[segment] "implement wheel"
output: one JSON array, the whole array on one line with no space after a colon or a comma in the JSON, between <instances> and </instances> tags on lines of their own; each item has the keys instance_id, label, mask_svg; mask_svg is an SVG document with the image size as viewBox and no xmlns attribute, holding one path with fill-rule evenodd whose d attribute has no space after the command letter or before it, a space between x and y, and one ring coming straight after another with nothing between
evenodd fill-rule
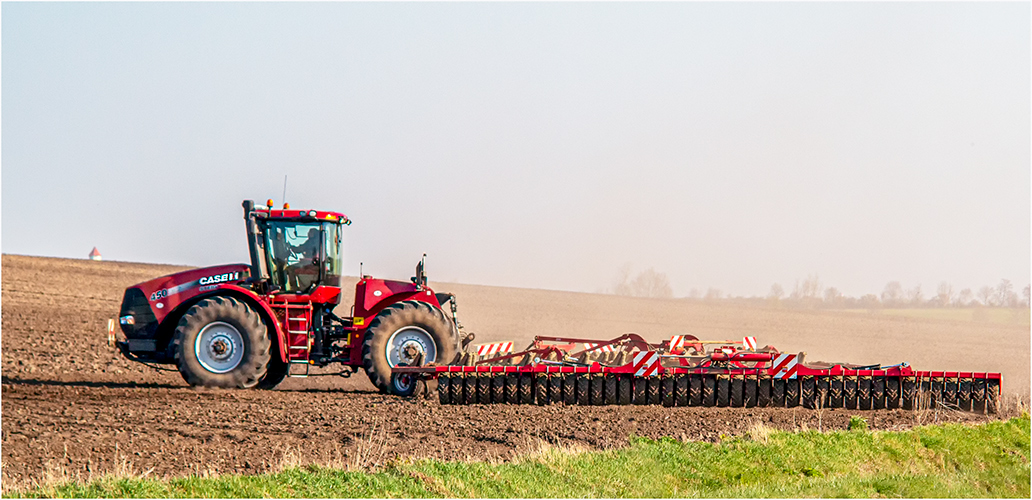
<instances>
[{"instance_id":1,"label":"implement wheel","mask_svg":"<svg viewBox=\"0 0 1032 500\"><path fill-rule=\"evenodd\" d=\"M730 380L725 376L718 376L716 380L716 406L721 407L728 407L730 403Z\"/></svg>"},{"instance_id":2,"label":"implement wheel","mask_svg":"<svg viewBox=\"0 0 1032 500\"><path fill-rule=\"evenodd\" d=\"M751 374L745 381L745 407L754 407L758 405L758 381L756 377Z\"/></svg>"},{"instance_id":3,"label":"implement wheel","mask_svg":"<svg viewBox=\"0 0 1032 500\"><path fill-rule=\"evenodd\" d=\"M703 391L702 387L703 383L703 376L701 375L694 374L689 376L689 406L703 406Z\"/></svg>"},{"instance_id":4,"label":"implement wheel","mask_svg":"<svg viewBox=\"0 0 1032 500\"><path fill-rule=\"evenodd\" d=\"M958 395L958 405L962 411L972 411L972 406L971 390L972 388L972 379L968 378L959 378Z\"/></svg>"},{"instance_id":5,"label":"implement wheel","mask_svg":"<svg viewBox=\"0 0 1032 500\"><path fill-rule=\"evenodd\" d=\"M500 403L505 403L506 378L504 374L496 374L491 377L492 382L491 389L491 403L499 404Z\"/></svg>"},{"instance_id":6,"label":"implement wheel","mask_svg":"<svg viewBox=\"0 0 1032 500\"><path fill-rule=\"evenodd\" d=\"M757 400L757 406L762 407L766 407L772 405L772 379L764 375L759 381L759 390Z\"/></svg>"},{"instance_id":7,"label":"implement wheel","mask_svg":"<svg viewBox=\"0 0 1032 500\"><path fill-rule=\"evenodd\" d=\"M844 408L843 389L844 381L842 376L836 376L831 379L830 384L829 402L830 402L829 406L833 408Z\"/></svg>"},{"instance_id":8,"label":"implement wheel","mask_svg":"<svg viewBox=\"0 0 1032 500\"><path fill-rule=\"evenodd\" d=\"M661 379L658 377L648 377L647 394L648 404L653 405L661 405L660 391Z\"/></svg>"},{"instance_id":9,"label":"implement wheel","mask_svg":"<svg viewBox=\"0 0 1032 500\"><path fill-rule=\"evenodd\" d=\"M588 374L579 374L577 377L577 404L579 405L586 406L590 404L590 379Z\"/></svg>"},{"instance_id":10,"label":"implement wheel","mask_svg":"<svg viewBox=\"0 0 1032 500\"><path fill-rule=\"evenodd\" d=\"M739 375L735 375L730 379L731 389L730 407L744 407L744 379Z\"/></svg>"},{"instance_id":11,"label":"implement wheel","mask_svg":"<svg viewBox=\"0 0 1032 500\"><path fill-rule=\"evenodd\" d=\"M450 376L444 375L438 377L438 389L439 403L442 405L446 405L451 404L451 395L450 391L452 379Z\"/></svg>"},{"instance_id":12,"label":"implement wheel","mask_svg":"<svg viewBox=\"0 0 1032 500\"><path fill-rule=\"evenodd\" d=\"M803 376L801 383L801 401L803 408L812 409L816 408L816 393L815 380L813 376Z\"/></svg>"},{"instance_id":13,"label":"implement wheel","mask_svg":"<svg viewBox=\"0 0 1032 500\"><path fill-rule=\"evenodd\" d=\"M680 374L675 377L676 382L675 393L675 405L679 407L688 406L689 390L689 379L687 375L684 374Z\"/></svg>"},{"instance_id":14,"label":"implement wheel","mask_svg":"<svg viewBox=\"0 0 1032 500\"><path fill-rule=\"evenodd\" d=\"M450 380L448 389L449 397L449 403L457 405L464 404L463 387L463 380L460 374L449 376Z\"/></svg>"},{"instance_id":15,"label":"implement wheel","mask_svg":"<svg viewBox=\"0 0 1032 500\"><path fill-rule=\"evenodd\" d=\"M786 381L786 406L791 408L799 406L800 402L800 382L799 377L795 379L790 379Z\"/></svg>"},{"instance_id":16,"label":"implement wheel","mask_svg":"<svg viewBox=\"0 0 1032 500\"><path fill-rule=\"evenodd\" d=\"M478 404L490 404L491 402L490 398L491 394L491 384L492 382L491 377L485 374L479 374L477 378L477 394L476 398Z\"/></svg>"},{"instance_id":17,"label":"implement wheel","mask_svg":"<svg viewBox=\"0 0 1032 500\"><path fill-rule=\"evenodd\" d=\"M616 376L611 374L605 375L605 385L604 404L609 405L615 405L619 403L618 388L618 380Z\"/></svg>"},{"instance_id":18,"label":"implement wheel","mask_svg":"<svg viewBox=\"0 0 1032 500\"><path fill-rule=\"evenodd\" d=\"M900 404L901 392L901 386L899 377L892 376L894 377L887 377L886 382L886 407L889 409L898 409Z\"/></svg>"},{"instance_id":19,"label":"implement wheel","mask_svg":"<svg viewBox=\"0 0 1032 500\"><path fill-rule=\"evenodd\" d=\"M627 405L631 404L632 398L632 384L630 376L626 375L620 375L618 378L618 404L623 405Z\"/></svg>"},{"instance_id":20,"label":"implement wheel","mask_svg":"<svg viewBox=\"0 0 1032 500\"><path fill-rule=\"evenodd\" d=\"M872 390L873 382L871 377L867 376L861 376L858 385L858 401L860 410L872 410Z\"/></svg>"},{"instance_id":21,"label":"implement wheel","mask_svg":"<svg viewBox=\"0 0 1032 500\"><path fill-rule=\"evenodd\" d=\"M519 402L522 404L534 404L534 391L533 393L534 379L530 374L525 374L520 376L519 381Z\"/></svg>"},{"instance_id":22,"label":"implement wheel","mask_svg":"<svg viewBox=\"0 0 1032 500\"><path fill-rule=\"evenodd\" d=\"M520 404L519 395L519 377L516 373L511 373L506 375L505 398L505 402L508 404Z\"/></svg>"},{"instance_id":23,"label":"implement wheel","mask_svg":"<svg viewBox=\"0 0 1032 500\"><path fill-rule=\"evenodd\" d=\"M972 411L979 414L984 414L986 407L985 401L986 383L986 379L974 379L972 385ZM906 397L906 391L904 391L904 397Z\"/></svg>"},{"instance_id":24,"label":"implement wheel","mask_svg":"<svg viewBox=\"0 0 1032 500\"><path fill-rule=\"evenodd\" d=\"M575 405L577 401L576 396L576 382L577 378L575 374L566 374L563 378L563 403L567 405Z\"/></svg>"},{"instance_id":25,"label":"implement wheel","mask_svg":"<svg viewBox=\"0 0 1032 500\"><path fill-rule=\"evenodd\" d=\"M675 379L671 376L666 376L661 378L661 395L662 405L665 407L673 407L675 404Z\"/></svg>"},{"instance_id":26,"label":"implement wheel","mask_svg":"<svg viewBox=\"0 0 1032 500\"><path fill-rule=\"evenodd\" d=\"M873 384L871 392L872 404L872 408L876 410L885 408L885 376L876 376L873 380Z\"/></svg>"},{"instance_id":27,"label":"implement wheel","mask_svg":"<svg viewBox=\"0 0 1032 500\"><path fill-rule=\"evenodd\" d=\"M556 404L564 402L563 395L563 388L565 377L560 374L556 374L549 376L549 399L552 404Z\"/></svg>"},{"instance_id":28,"label":"implement wheel","mask_svg":"<svg viewBox=\"0 0 1032 500\"><path fill-rule=\"evenodd\" d=\"M847 409L853 410L857 409L858 391L858 377L854 376L846 376L843 382L843 389L844 407Z\"/></svg>"},{"instance_id":29,"label":"implement wheel","mask_svg":"<svg viewBox=\"0 0 1032 500\"><path fill-rule=\"evenodd\" d=\"M464 385L463 394L463 404L468 405L477 403L477 393L478 379L479 377L467 374L463 378Z\"/></svg>"},{"instance_id":30,"label":"implement wheel","mask_svg":"<svg viewBox=\"0 0 1032 500\"><path fill-rule=\"evenodd\" d=\"M638 405L642 405L647 404L646 394L646 390L648 383L647 379L640 377L632 377L632 389L633 397L632 395L633 404Z\"/></svg>"},{"instance_id":31,"label":"implement wheel","mask_svg":"<svg viewBox=\"0 0 1032 500\"><path fill-rule=\"evenodd\" d=\"M549 404L549 385L548 376L543 374L535 376L534 385L534 395L536 404L543 406Z\"/></svg>"},{"instance_id":32,"label":"implement wheel","mask_svg":"<svg viewBox=\"0 0 1032 500\"><path fill-rule=\"evenodd\" d=\"M703 402L702 406L712 407L717 405L716 390L716 376L710 375L702 375L702 396Z\"/></svg>"},{"instance_id":33,"label":"implement wheel","mask_svg":"<svg viewBox=\"0 0 1032 500\"><path fill-rule=\"evenodd\" d=\"M591 377L590 405L594 405L599 406L604 404L604 377L600 374L596 374Z\"/></svg>"},{"instance_id":34,"label":"implement wheel","mask_svg":"<svg viewBox=\"0 0 1032 500\"><path fill-rule=\"evenodd\" d=\"M778 378L772 381L773 406L778 407L786 407L786 385L784 379Z\"/></svg>"}]
</instances>

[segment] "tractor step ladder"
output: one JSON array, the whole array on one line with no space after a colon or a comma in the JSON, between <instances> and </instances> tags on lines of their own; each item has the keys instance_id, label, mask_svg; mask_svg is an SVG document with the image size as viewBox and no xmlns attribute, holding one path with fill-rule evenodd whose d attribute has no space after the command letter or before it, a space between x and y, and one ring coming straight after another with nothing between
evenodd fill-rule
<instances>
[{"instance_id":1,"label":"tractor step ladder","mask_svg":"<svg viewBox=\"0 0 1032 500\"><path fill-rule=\"evenodd\" d=\"M309 304L293 304L285 303L274 305L283 309L286 322L285 326L288 339L288 369L287 376L294 378L308 378L311 365L310 359L312 336L309 317L313 307ZM304 345L295 345L291 342L299 335L304 335ZM295 372L292 368L296 365L304 365L304 372ZM293 357L300 352L304 353L303 359Z\"/></svg>"}]
</instances>

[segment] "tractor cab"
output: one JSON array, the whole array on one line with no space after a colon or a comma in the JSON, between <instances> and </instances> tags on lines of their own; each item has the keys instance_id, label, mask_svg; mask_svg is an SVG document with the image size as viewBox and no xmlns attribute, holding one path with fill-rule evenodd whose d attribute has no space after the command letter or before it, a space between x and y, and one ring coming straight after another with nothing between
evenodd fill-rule
<instances>
[{"instance_id":1,"label":"tractor cab","mask_svg":"<svg viewBox=\"0 0 1032 500\"><path fill-rule=\"evenodd\" d=\"M291 210L288 205L281 210L274 210L270 204L266 209L256 208L248 200L244 205L251 259L251 275L264 282L265 291L305 295L313 293L319 286L340 287L342 226L350 224L350 220L343 214L310 210Z\"/></svg>"}]
</instances>

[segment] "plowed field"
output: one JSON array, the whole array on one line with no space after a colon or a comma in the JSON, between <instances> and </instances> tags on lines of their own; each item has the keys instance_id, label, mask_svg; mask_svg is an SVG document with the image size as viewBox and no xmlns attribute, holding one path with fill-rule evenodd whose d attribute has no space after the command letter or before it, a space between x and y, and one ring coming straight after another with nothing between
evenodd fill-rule
<instances>
[{"instance_id":1,"label":"plowed field","mask_svg":"<svg viewBox=\"0 0 1032 500\"><path fill-rule=\"evenodd\" d=\"M616 407L439 406L435 400L405 400L378 395L361 372L349 379L333 376L286 380L276 391L195 390L187 387L177 372L160 372L122 359L106 346L106 321L117 314L124 288L183 267L43 258L4 255L2 262L2 457L4 479L17 484L40 476L47 467L82 473L101 473L129 463L136 472L161 476L197 473L257 473L291 462L378 463L398 456L452 459L504 459L546 443L601 448L625 445L630 435L710 440L744 432L758 421L773 428L845 428L851 413L844 410L760 409ZM1027 392L1029 379L1029 327L721 306L682 301L633 299L589 294L430 283L438 290L458 294L461 320L483 340L527 340L534 335L561 334L609 338L631 330L656 340L678 333L735 338L748 333L787 352L808 350L808 359L845 360L864 363L908 361L917 368L1004 372L1004 390ZM863 412L874 429L902 428L936 419L972 421L984 418L960 413L921 414L901 411Z\"/></svg>"}]
</instances>

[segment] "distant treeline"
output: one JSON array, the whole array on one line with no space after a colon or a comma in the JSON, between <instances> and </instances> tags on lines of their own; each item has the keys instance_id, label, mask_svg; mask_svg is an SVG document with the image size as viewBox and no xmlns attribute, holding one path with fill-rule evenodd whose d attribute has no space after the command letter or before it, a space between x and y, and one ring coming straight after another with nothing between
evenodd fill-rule
<instances>
[{"instance_id":1,"label":"distant treeline","mask_svg":"<svg viewBox=\"0 0 1032 500\"><path fill-rule=\"evenodd\" d=\"M1008 308L1029 307L1032 290L1032 286L1026 284L1019 296L1010 280L1003 279L995 286L986 285L974 290L968 287L957 291L949 282L941 282L933 294L926 295L920 284L907 289L898 280L887 283L880 295L871 293L858 297L844 295L836 287L824 287L817 276L811 276L795 283L793 290L789 293L778 283L774 283L765 297L726 296L720 289L710 287L704 292L699 289L692 289L686 299L714 301L722 300L755 303L760 302L772 305L789 307L841 309L860 308L868 309L881 308L926 308L1001 307ZM625 265L621 269L615 284L609 292L619 295L658 298L674 298L667 275L650 268L631 278L630 265Z\"/></svg>"}]
</instances>

